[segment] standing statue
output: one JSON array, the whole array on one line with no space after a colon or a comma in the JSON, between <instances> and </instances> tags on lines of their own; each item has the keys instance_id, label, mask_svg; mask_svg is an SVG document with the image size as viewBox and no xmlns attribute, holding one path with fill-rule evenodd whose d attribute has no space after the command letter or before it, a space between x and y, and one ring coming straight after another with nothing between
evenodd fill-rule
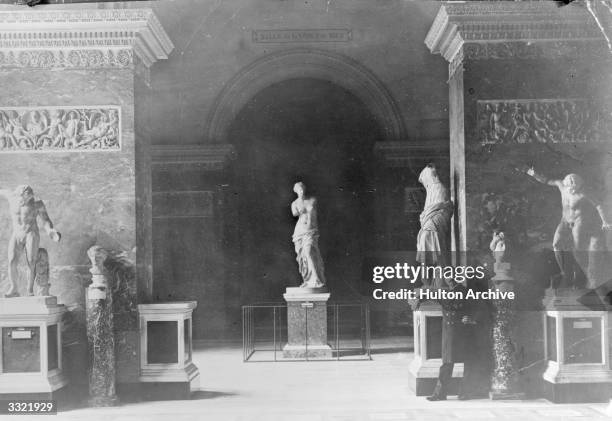
<instances>
[{"instance_id":1,"label":"standing statue","mask_svg":"<svg viewBox=\"0 0 612 421\"><path fill-rule=\"evenodd\" d=\"M584 192L584 181L578 174L569 174L562 180L550 180L539 174L532 167L525 170L526 174L532 177L539 182L551 186L557 187L561 193L562 207L562 217L556 229L553 240L553 248L557 262L561 271L559 276L562 286L576 285L576 279L579 273L576 269L580 269L585 276L589 277L590 252L602 252L605 247L605 240L603 236L603 230L611 229L612 225L607 221L602 205ZM574 263L578 264L578 268L575 267Z\"/></svg>"},{"instance_id":2,"label":"standing statue","mask_svg":"<svg viewBox=\"0 0 612 421\"><path fill-rule=\"evenodd\" d=\"M297 199L292 202L291 207L293 216L298 217L292 238L294 243L297 256L296 258L303 281L300 287L315 288L324 287L326 283L324 273L324 265L320 253L318 245L318 236L319 238L317 215L317 203L316 198L307 196L305 183L299 182L294 185L293 191L298 195Z\"/></svg>"},{"instance_id":3,"label":"standing statue","mask_svg":"<svg viewBox=\"0 0 612 421\"><path fill-rule=\"evenodd\" d=\"M32 188L26 185L18 186L13 192L6 190L0 190L0 195L6 197L9 202L9 207L12 218L13 231L9 241L8 251L9 271L9 279L10 285L9 289L5 294L6 298L19 296L17 285L18 265L22 252L25 252L28 269L27 295L34 296L34 282L37 275L36 265L39 258L39 244L40 238L37 220L39 216L43 227L53 241L60 242L61 235L53 226L42 200L36 200Z\"/></svg>"},{"instance_id":4,"label":"standing statue","mask_svg":"<svg viewBox=\"0 0 612 421\"><path fill-rule=\"evenodd\" d=\"M453 210L453 204L450 199L448 189L443 185L438 176L436 167L432 164L428 164L421 172L419 176L419 182L426 188L426 198L424 208L420 216L421 228L417 236L417 251L416 260L419 262L429 266L443 266L447 264L448 260L447 255L449 248L447 242L447 238L450 228L450 220Z\"/></svg>"},{"instance_id":5,"label":"standing statue","mask_svg":"<svg viewBox=\"0 0 612 421\"><path fill-rule=\"evenodd\" d=\"M499 264L504 262L506 248L505 241L505 236L504 232L495 230L493 234L492 239L489 247L493 254L494 259L496 264Z\"/></svg>"}]
</instances>

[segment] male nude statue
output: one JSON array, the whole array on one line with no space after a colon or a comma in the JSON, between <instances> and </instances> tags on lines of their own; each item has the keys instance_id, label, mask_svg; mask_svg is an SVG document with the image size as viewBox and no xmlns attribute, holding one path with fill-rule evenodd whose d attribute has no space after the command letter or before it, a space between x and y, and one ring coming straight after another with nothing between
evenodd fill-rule
<instances>
[{"instance_id":1,"label":"male nude statue","mask_svg":"<svg viewBox=\"0 0 612 421\"><path fill-rule=\"evenodd\" d=\"M612 224L607 220L602 206L599 202L588 196L583 187L584 183L582 178L576 174L569 174L562 180L550 180L535 172L533 168L528 168L526 173L541 183L557 187L561 193L562 205L562 217L556 229L553 240L553 248L557 262L561 271L560 275L562 284L566 286L576 280L572 269L572 262L568 260L568 253L573 252L573 258L588 278L589 256L589 251L601 251L604 246L603 230L612 229Z\"/></svg>"},{"instance_id":2,"label":"male nude statue","mask_svg":"<svg viewBox=\"0 0 612 421\"><path fill-rule=\"evenodd\" d=\"M0 195L7 198L12 219L13 231L9 241L8 252L10 289L4 294L6 298L19 296L17 285L18 265L22 252L25 251L29 272L28 272L27 295L34 295L33 287L36 274L36 264L38 253L40 236L36 217L40 217L43 227L51 239L56 242L60 242L61 234L54 229L43 202L35 199L32 187L25 185L17 187L13 192L0 189Z\"/></svg>"}]
</instances>

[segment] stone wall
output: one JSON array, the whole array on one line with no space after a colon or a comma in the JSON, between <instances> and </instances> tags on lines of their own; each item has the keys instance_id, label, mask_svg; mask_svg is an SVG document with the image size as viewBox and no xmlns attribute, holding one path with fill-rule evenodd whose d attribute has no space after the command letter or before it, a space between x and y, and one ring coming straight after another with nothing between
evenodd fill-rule
<instances>
[{"instance_id":1,"label":"stone wall","mask_svg":"<svg viewBox=\"0 0 612 421\"><path fill-rule=\"evenodd\" d=\"M94 244L110 249L134 253L136 246L136 187L134 119L134 78L132 68L120 70L73 70L51 71L34 69L0 69L0 84L3 88L3 107L43 107L65 106L74 107L110 105L120 107L121 150L106 151L102 150L26 151L4 151L0 153L0 180L3 188L12 189L21 184L29 184L44 202L55 226L63 235L60 243L53 243L41 230L41 247L47 248L51 264L50 293L58 297L58 301L69 307L64 335L68 372L76 364L82 363L79 358L71 361L70 356L80 355L86 345L84 336L85 288L90 281L89 264L86 252ZM138 374L136 357L137 333L133 325L118 333L117 343L120 348L118 360L122 380L133 379ZM0 202L0 238L8 239L11 231L11 221L6 200ZM7 289L7 240L0 242L0 288ZM81 368L72 371L82 375L87 372ZM24 278L19 289L24 293L25 285Z\"/></svg>"},{"instance_id":2,"label":"stone wall","mask_svg":"<svg viewBox=\"0 0 612 421\"><path fill-rule=\"evenodd\" d=\"M448 137L447 69L443 59L431 55L422 42L439 6L436 2L379 2L344 0L331 2L275 1L227 1L214 5L191 0L178 9L172 2L156 2L153 6L177 47L169 62L160 63L152 70L152 143L162 145L187 145L234 144L238 166L221 171L202 167L154 165L153 186L159 202L169 190L211 193L216 213L194 218L188 205L174 209L175 218L154 216L155 298L159 300L197 298L200 303L194 314L194 336L209 339L240 335L240 305L262 301L282 301L283 288L298 283L290 232L274 240L286 249L266 258L269 265L264 273L250 273L249 262L263 259L261 250L276 250L268 243L259 244L259 250L244 251L249 238L263 233L270 220L281 221L281 230L293 230L290 215L283 219L274 207L281 203L269 203L268 217L258 217L259 232L236 219L250 207L241 201L245 193L237 190L241 168L256 167L260 161L271 167L297 167L301 165L278 150L267 149L248 137L248 128L241 111L260 106L262 120L269 124L271 136L283 132L287 142L296 142L293 151L304 151L304 161L313 160L317 141L308 136L344 136L332 123L334 114L347 121L368 114L374 116L377 136L354 132L351 141L357 150L368 144L367 162L359 161L362 168L371 174L362 185L373 193L366 199L373 210L366 226L377 226L363 250L358 250L349 266L335 256L344 252L344 233L333 231L349 220L338 215L358 215L361 209L344 209L329 190L332 202L322 205L330 218L338 218L322 236L323 255L334 259L328 263L337 294L332 299L360 299L358 292L368 278L369 259L383 251L394 253L413 249L415 233L409 226L415 216L404 213L406 186L418 190L417 173L432 155L419 156L393 170L374 160L373 142L394 141L419 144L423 150L430 141L435 152ZM277 84L284 84L282 97L263 103L258 95ZM333 111L330 104L340 88L357 99L333 106L343 108ZM306 83L330 85L326 90L301 91L291 82L298 79ZM289 129L315 114L317 109L331 112L306 122L312 126L299 133ZM302 176L297 169L280 194L290 203L293 178ZM311 177L334 178L330 173L339 164L312 172ZM328 30L334 30L339 40L304 41L306 37L328 37ZM273 113L280 100L288 116ZM265 182L255 188L265 190L278 188ZM251 136L261 135L261 127L253 127ZM254 147L243 143L257 144L257 153L246 153ZM273 37L287 37L281 42L270 42ZM316 181L312 187L328 188ZM338 178L336 191L344 186ZM269 164L280 156L278 164ZM298 96L288 101L294 91ZM321 159L331 164L331 157Z\"/></svg>"}]
</instances>

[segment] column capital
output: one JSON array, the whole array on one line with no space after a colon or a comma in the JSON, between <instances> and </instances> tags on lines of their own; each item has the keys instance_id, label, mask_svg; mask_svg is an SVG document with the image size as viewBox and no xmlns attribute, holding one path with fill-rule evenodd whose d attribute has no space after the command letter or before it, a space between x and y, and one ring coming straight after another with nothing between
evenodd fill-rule
<instances>
[{"instance_id":1,"label":"column capital","mask_svg":"<svg viewBox=\"0 0 612 421\"><path fill-rule=\"evenodd\" d=\"M135 57L148 68L158 60L167 58L174 46L151 8L105 9L84 8L80 5L55 5L51 6L38 6L33 10L12 6L0 6L0 67L49 68L118 68L134 66Z\"/></svg>"},{"instance_id":2,"label":"column capital","mask_svg":"<svg viewBox=\"0 0 612 421\"><path fill-rule=\"evenodd\" d=\"M554 2L542 1L507 2L503 1L478 1L480 2L448 3L442 5L425 39L425 43L432 53L441 55L448 61L451 76L464 60L491 59L552 58L575 56L592 52L603 52L602 57L609 56L603 36L585 8L575 4L559 8Z\"/></svg>"}]
</instances>

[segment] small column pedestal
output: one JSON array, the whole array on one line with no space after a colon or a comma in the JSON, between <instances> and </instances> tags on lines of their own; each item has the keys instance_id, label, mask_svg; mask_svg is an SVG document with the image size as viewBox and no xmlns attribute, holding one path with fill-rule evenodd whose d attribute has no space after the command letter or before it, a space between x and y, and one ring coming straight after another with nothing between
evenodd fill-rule
<instances>
[{"instance_id":1,"label":"small column pedestal","mask_svg":"<svg viewBox=\"0 0 612 421\"><path fill-rule=\"evenodd\" d=\"M518 372L515 353L516 347L513 342L512 335L512 327L515 321L516 310L513 301L508 299L493 300L494 311L493 318L493 353L494 365L489 395L491 400L509 400L524 399L525 395L519 389ZM511 264L506 262L495 262L494 267L495 275L490 281L491 289L506 292L515 291L515 280L510 274Z\"/></svg>"},{"instance_id":2,"label":"small column pedestal","mask_svg":"<svg viewBox=\"0 0 612 421\"><path fill-rule=\"evenodd\" d=\"M67 385L68 381L63 372L62 363L61 331L62 325L61 316L66 311L64 305L57 305L57 298L53 296L39 296L35 297L14 297L0 300L0 326L1 332L0 357L0 399L53 399L58 391Z\"/></svg>"},{"instance_id":3,"label":"small column pedestal","mask_svg":"<svg viewBox=\"0 0 612 421\"><path fill-rule=\"evenodd\" d=\"M288 342L283 349L283 357L288 358L332 358L332 350L327 341L327 304L330 294L326 288L307 288L296 287L288 288L283 296L287 303Z\"/></svg>"},{"instance_id":4,"label":"small column pedestal","mask_svg":"<svg viewBox=\"0 0 612 421\"><path fill-rule=\"evenodd\" d=\"M93 246L87 252L92 264L90 271L92 275L92 282L86 292L86 310L88 345L89 361L89 405L93 407L101 407L116 406L119 402L116 392L115 348L113 314L113 299L112 292L109 287L104 264L107 258L107 252L99 246Z\"/></svg>"},{"instance_id":5,"label":"small column pedestal","mask_svg":"<svg viewBox=\"0 0 612 421\"><path fill-rule=\"evenodd\" d=\"M543 317L545 340L546 369L543 374L545 388L544 392L546 397L554 403L598 402L609 402L609 389L612 385L612 372L609 353L609 314L596 294L588 290L565 289L547 290Z\"/></svg>"},{"instance_id":6,"label":"small column pedestal","mask_svg":"<svg viewBox=\"0 0 612 421\"><path fill-rule=\"evenodd\" d=\"M192 313L197 304L194 300L187 302L173 302L138 305L140 324L140 381L142 385L144 399L164 400L171 399L189 399L192 389L199 387L199 370L192 360L193 351L192 342Z\"/></svg>"},{"instance_id":7,"label":"small column pedestal","mask_svg":"<svg viewBox=\"0 0 612 421\"><path fill-rule=\"evenodd\" d=\"M442 365L441 353L442 329L442 308L437 302L429 301L420 302L413 314L414 334L414 358L409 368L411 385L415 392L416 396L426 396L432 394L438 378L440 366ZM458 391L460 379L463 375L463 363L455 363L452 380L448 389L450 395Z\"/></svg>"}]
</instances>

